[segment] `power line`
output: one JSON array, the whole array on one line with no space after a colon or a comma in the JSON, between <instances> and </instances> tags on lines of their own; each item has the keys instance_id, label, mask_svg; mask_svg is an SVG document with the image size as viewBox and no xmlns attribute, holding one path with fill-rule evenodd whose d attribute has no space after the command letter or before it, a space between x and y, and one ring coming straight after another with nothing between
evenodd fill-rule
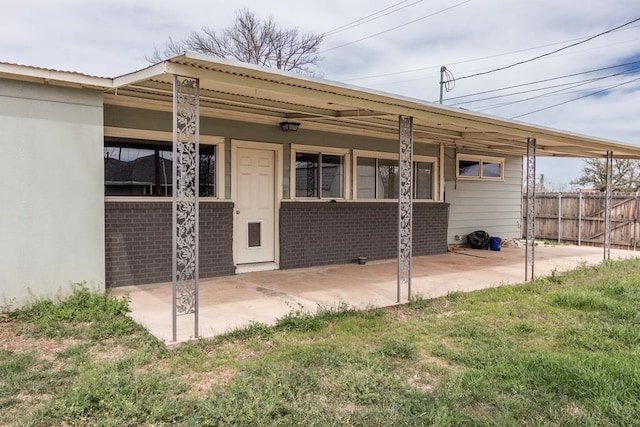
<instances>
[{"instance_id":1,"label":"power line","mask_svg":"<svg viewBox=\"0 0 640 427\"><path fill-rule=\"evenodd\" d=\"M490 59L543 48L579 40L584 40L587 36L574 38L551 43L506 52L480 57L454 62L446 64L450 66ZM432 65L432 66L393 72L375 75L372 75L347 79L342 79L342 81L347 82L370 79L374 78L391 76L395 75L406 74L440 68L442 65ZM623 30L628 30L640 27L640 26L632 26Z\"/></svg>"},{"instance_id":2,"label":"power line","mask_svg":"<svg viewBox=\"0 0 640 427\"><path fill-rule=\"evenodd\" d=\"M523 114L511 117L511 119L515 119L553 108L573 102L588 97L620 87L640 80L640 77L615 85L609 87L598 91L593 92L583 96L579 97L566 101L543 108L539 109Z\"/></svg>"},{"instance_id":3,"label":"power line","mask_svg":"<svg viewBox=\"0 0 640 427\"><path fill-rule=\"evenodd\" d=\"M450 98L447 99L447 101L457 100L474 96L488 94L510 89L518 88L548 82L576 76L586 74L633 65L640 64L640 59L639 61L635 61L591 70L554 77L505 87L468 94ZM495 97L485 98L477 100L466 101L450 104L447 105L452 106L496 98L530 92L530 91L524 91ZM545 89L544 87L540 89L533 89L531 91L535 91ZM636 67L630 71L638 70ZM571 82L563 84L564 85L571 84ZM556 86L551 86L546 88L558 87Z\"/></svg>"},{"instance_id":4,"label":"power line","mask_svg":"<svg viewBox=\"0 0 640 427\"><path fill-rule=\"evenodd\" d=\"M616 77L624 74L628 74L637 72L640 68L639 68L601 77L591 79L579 82L571 82L562 86L572 85L569 87L567 87L535 96L514 101L501 103L482 107L475 111L483 111L515 104L532 100L549 96L563 92L565 92L570 89L585 85L612 77ZM553 87L543 88L541 90L552 88Z\"/></svg>"},{"instance_id":5,"label":"power line","mask_svg":"<svg viewBox=\"0 0 640 427\"><path fill-rule=\"evenodd\" d=\"M600 80L597 78L593 78L584 80L564 83L555 85L547 86L539 88L505 94L463 102L451 104L446 104L449 106L453 106L462 105L485 101L530 93L537 92L549 89L564 88L559 91L563 91L569 89L585 84L591 83ZM528 98L502 103L482 106L478 111L482 111L500 106L514 104L545 96L548 94L543 94ZM572 86L568 88L565 86Z\"/></svg>"},{"instance_id":6,"label":"power line","mask_svg":"<svg viewBox=\"0 0 640 427\"><path fill-rule=\"evenodd\" d=\"M417 19L413 20L392 28L373 34L351 42L346 43L318 52L320 54L340 48L350 45L372 38L395 30L409 25L434 16L442 13L470 2L471 0L465 0L461 2L451 6L432 13Z\"/></svg>"},{"instance_id":7,"label":"power line","mask_svg":"<svg viewBox=\"0 0 640 427\"><path fill-rule=\"evenodd\" d=\"M516 62L516 63L486 71L473 74L466 76L460 77L456 80L461 80L488 74L495 72L500 71L537 60L542 58L559 52L578 45L585 43L603 35L607 34L622 28L636 22L640 21L640 17L630 21L616 27L587 38L586 39L563 47L550 52L522 61Z\"/></svg>"},{"instance_id":8,"label":"power line","mask_svg":"<svg viewBox=\"0 0 640 427\"><path fill-rule=\"evenodd\" d=\"M323 36L330 36L356 27L399 11L412 6L416 4L425 1L423 0L418 0L408 5L390 11L381 15L381 13L405 3L410 0L403 0L388 7L380 10L357 20L351 22L338 27L332 30L325 32Z\"/></svg>"}]
</instances>

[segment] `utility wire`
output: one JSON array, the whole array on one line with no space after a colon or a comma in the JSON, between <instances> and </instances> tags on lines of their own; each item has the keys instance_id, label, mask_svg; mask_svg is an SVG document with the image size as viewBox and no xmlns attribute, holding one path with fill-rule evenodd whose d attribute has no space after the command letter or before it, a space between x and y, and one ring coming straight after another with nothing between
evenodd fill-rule
<instances>
[{"instance_id":1,"label":"utility wire","mask_svg":"<svg viewBox=\"0 0 640 427\"><path fill-rule=\"evenodd\" d=\"M484 98L468 101L450 104L446 104L449 106L466 105L474 103L519 95L557 88L565 88L561 90L571 89L579 85L591 83L600 79L590 79L574 82L570 82L539 88L516 92ZM482 111L499 106L506 105L522 102L540 97L546 96L548 94L544 94L529 98L528 98L502 103L482 106L478 111ZM572 87L567 88L568 85Z\"/></svg>"},{"instance_id":2,"label":"utility wire","mask_svg":"<svg viewBox=\"0 0 640 427\"><path fill-rule=\"evenodd\" d=\"M632 61L634 62L625 63L617 65L576 73L530 82L506 87L500 88L454 97L448 98L447 101L456 100L474 96L492 93L497 92L504 90L512 89L547 82L580 75L585 74L612 69L631 65L640 64L640 61ZM463 104L466 102L460 102L462 103L447 104L451 106L456 105ZM474 100L468 102L476 102Z\"/></svg>"},{"instance_id":3,"label":"utility wire","mask_svg":"<svg viewBox=\"0 0 640 427\"><path fill-rule=\"evenodd\" d=\"M371 85L376 87L380 86L389 85L419 81L424 81L428 80L431 81L438 76L432 74L421 77L406 79L390 81L386 81L375 83L371 83ZM640 38L636 38L620 42L612 43L596 47L564 53L559 54L558 56L567 55L574 55L585 52L592 51L597 49L601 49L620 44L626 43L637 42ZM640 26L634 26L636 27L625 28L627 29L636 28L640 28ZM429 68L438 68L441 66L433 66ZM444 100L452 99L452 98L448 98Z\"/></svg>"},{"instance_id":4,"label":"utility wire","mask_svg":"<svg viewBox=\"0 0 640 427\"><path fill-rule=\"evenodd\" d=\"M425 1L423 0L417 0L410 4L390 11L381 15L381 13L387 11L407 2L408 0L403 0L388 7L371 14L364 17L343 25L331 30L324 33L324 36L330 36L356 27L391 14L412 6L416 4Z\"/></svg>"},{"instance_id":5,"label":"utility wire","mask_svg":"<svg viewBox=\"0 0 640 427\"><path fill-rule=\"evenodd\" d=\"M347 46L372 38L395 30L409 25L434 16L463 5L473 0L465 0L461 2L451 6L432 13L422 17L388 29L353 41L329 48L317 53L322 54L333 50Z\"/></svg>"},{"instance_id":6,"label":"utility wire","mask_svg":"<svg viewBox=\"0 0 640 427\"><path fill-rule=\"evenodd\" d=\"M579 82L575 82L567 83L572 86L560 89L543 94L531 97L509 102L507 102L485 106L475 111L484 111L505 106L511 105L536 99L549 96L563 92L581 86L587 85L587 84L603 80L608 78L615 77L625 74L629 74L634 73L640 69L640 68L636 68L638 69L629 70L614 74L591 79ZM546 87L541 90L547 89ZM567 84L563 85L566 86Z\"/></svg>"},{"instance_id":7,"label":"utility wire","mask_svg":"<svg viewBox=\"0 0 640 427\"><path fill-rule=\"evenodd\" d=\"M620 29L633 23L640 21L640 18L636 18L616 27L597 34L587 38L586 39L563 47L537 56L526 60L521 61L505 66L497 68L491 70L460 77L456 80L461 80L488 74L495 72L500 71L537 60L542 58L559 52L578 45L585 43L603 35L607 34Z\"/></svg>"},{"instance_id":8,"label":"utility wire","mask_svg":"<svg viewBox=\"0 0 640 427\"><path fill-rule=\"evenodd\" d=\"M539 109L523 114L511 117L511 119L515 119L553 108L563 105L598 94L604 92L608 91L615 88L635 82L640 80L640 77L615 85L609 87L604 89L587 94L583 96L579 97L566 101L543 108Z\"/></svg>"},{"instance_id":9,"label":"utility wire","mask_svg":"<svg viewBox=\"0 0 640 427\"><path fill-rule=\"evenodd\" d=\"M498 92L510 89L515 89L527 86L559 80L582 75L587 74L633 65L640 64L640 61L634 61L622 64L599 68L594 70L584 71L579 73L567 74L563 76L556 77L525 83L494 89L458 96L452 98L448 98L447 101L450 101ZM562 86L580 82L569 82L558 85L518 92L513 92L508 94L491 97L453 103L448 103L447 105L452 106L464 104L498 98L506 96L516 95ZM640 68L634 68L618 73L610 75L615 76L640 70Z\"/></svg>"},{"instance_id":10,"label":"utility wire","mask_svg":"<svg viewBox=\"0 0 640 427\"><path fill-rule=\"evenodd\" d=\"M504 52L496 54L480 57L465 60L449 63L450 66L490 59L538 49L574 41L583 40L587 37L586 36L574 38L547 44L530 47L512 51ZM394 72L353 78L349 79L342 79L342 81L346 82L376 78L404 74L413 73L432 69L436 69L440 67L440 65L434 65L425 67ZM640 26L635 26L624 29L628 30L640 27Z\"/></svg>"},{"instance_id":11,"label":"utility wire","mask_svg":"<svg viewBox=\"0 0 640 427\"><path fill-rule=\"evenodd\" d=\"M607 89L611 87L610 85L600 85L595 87L578 89L574 90L558 91L553 93L544 94L534 98L538 99L556 97L566 96L578 93L583 94L587 92L592 91L603 89ZM488 108L483 108L473 109L473 111L478 112L482 112L496 108L513 104L518 102L508 102L504 103L499 103L486 106Z\"/></svg>"}]
</instances>

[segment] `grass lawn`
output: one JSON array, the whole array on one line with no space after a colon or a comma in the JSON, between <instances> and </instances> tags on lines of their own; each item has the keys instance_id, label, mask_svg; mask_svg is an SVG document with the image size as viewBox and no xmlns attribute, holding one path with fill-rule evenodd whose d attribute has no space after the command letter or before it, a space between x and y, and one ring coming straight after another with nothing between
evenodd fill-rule
<instances>
[{"instance_id":1,"label":"grass lawn","mask_svg":"<svg viewBox=\"0 0 640 427\"><path fill-rule=\"evenodd\" d=\"M0 315L0 425L245 425L249 426L302 425L422 426L427 425L625 425L640 425L640 260L628 260L581 268L566 274L557 274L518 286L506 286L467 294L456 293L434 300L416 299L409 305L358 312L348 307L335 307L310 315L295 311L279 320L273 328L259 323L211 340L200 340L169 350L126 316L128 301L90 292L81 286L66 301L39 301L29 308Z\"/></svg>"}]
</instances>

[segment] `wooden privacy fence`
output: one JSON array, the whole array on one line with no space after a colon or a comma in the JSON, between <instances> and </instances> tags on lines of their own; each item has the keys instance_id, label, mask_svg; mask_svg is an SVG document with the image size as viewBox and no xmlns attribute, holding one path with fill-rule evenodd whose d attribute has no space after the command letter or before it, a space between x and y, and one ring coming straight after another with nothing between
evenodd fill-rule
<instances>
[{"instance_id":1,"label":"wooden privacy fence","mask_svg":"<svg viewBox=\"0 0 640 427\"><path fill-rule=\"evenodd\" d=\"M604 244L605 220L605 193L536 193L536 238L596 246ZM612 197L611 226L611 246L635 250L640 234L638 222L640 211L640 193L614 193ZM523 197L523 230L526 230L527 214L526 215L527 199Z\"/></svg>"}]
</instances>

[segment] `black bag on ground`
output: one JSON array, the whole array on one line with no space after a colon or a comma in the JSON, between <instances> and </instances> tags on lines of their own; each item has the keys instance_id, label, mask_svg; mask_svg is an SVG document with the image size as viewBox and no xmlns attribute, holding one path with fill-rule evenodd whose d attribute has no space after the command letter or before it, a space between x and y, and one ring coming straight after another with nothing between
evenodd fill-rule
<instances>
[{"instance_id":1,"label":"black bag on ground","mask_svg":"<svg viewBox=\"0 0 640 427\"><path fill-rule=\"evenodd\" d=\"M467 237L467 241L472 249L489 249L489 242L490 236L487 232L480 230L470 233Z\"/></svg>"}]
</instances>

